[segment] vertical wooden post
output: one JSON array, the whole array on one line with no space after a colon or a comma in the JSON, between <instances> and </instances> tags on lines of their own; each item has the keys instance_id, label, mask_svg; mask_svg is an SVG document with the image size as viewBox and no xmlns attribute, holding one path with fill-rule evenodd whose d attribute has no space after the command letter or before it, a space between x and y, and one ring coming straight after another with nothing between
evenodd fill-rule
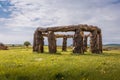
<instances>
[{"instance_id":1,"label":"vertical wooden post","mask_svg":"<svg viewBox=\"0 0 120 80\"><path fill-rule=\"evenodd\" d=\"M102 36L101 32L99 33L98 34L98 45L99 53L100 53L104 52L102 50Z\"/></svg>"},{"instance_id":2,"label":"vertical wooden post","mask_svg":"<svg viewBox=\"0 0 120 80\"><path fill-rule=\"evenodd\" d=\"M33 52L36 52L36 47L35 49L36 45L36 30L33 36Z\"/></svg>"},{"instance_id":3,"label":"vertical wooden post","mask_svg":"<svg viewBox=\"0 0 120 80\"><path fill-rule=\"evenodd\" d=\"M39 34L40 43L38 52L43 53L44 51L44 39L41 31Z\"/></svg>"},{"instance_id":4,"label":"vertical wooden post","mask_svg":"<svg viewBox=\"0 0 120 80\"><path fill-rule=\"evenodd\" d=\"M48 37L48 43L49 53L56 53L57 49L56 48L56 38L54 32L50 31L49 30Z\"/></svg>"},{"instance_id":5,"label":"vertical wooden post","mask_svg":"<svg viewBox=\"0 0 120 80\"><path fill-rule=\"evenodd\" d=\"M43 32L35 31L34 37L33 50L33 51L43 53L44 51L44 39L42 33Z\"/></svg>"},{"instance_id":6,"label":"vertical wooden post","mask_svg":"<svg viewBox=\"0 0 120 80\"><path fill-rule=\"evenodd\" d=\"M84 35L83 44L85 53L87 50L87 40L88 36L86 35Z\"/></svg>"},{"instance_id":7,"label":"vertical wooden post","mask_svg":"<svg viewBox=\"0 0 120 80\"><path fill-rule=\"evenodd\" d=\"M67 49L67 37L63 37L63 42L62 47L62 51L66 51Z\"/></svg>"},{"instance_id":8,"label":"vertical wooden post","mask_svg":"<svg viewBox=\"0 0 120 80\"><path fill-rule=\"evenodd\" d=\"M37 42L38 52L43 53L44 51L44 39L42 33L43 32L38 32L37 38Z\"/></svg>"},{"instance_id":9,"label":"vertical wooden post","mask_svg":"<svg viewBox=\"0 0 120 80\"><path fill-rule=\"evenodd\" d=\"M73 53L77 53L82 54L84 53L83 48L83 38L81 32L80 28L79 30L78 28L75 32L74 37L73 41L74 39L73 43L74 41L74 48Z\"/></svg>"},{"instance_id":10,"label":"vertical wooden post","mask_svg":"<svg viewBox=\"0 0 120 80\"><path fill-rule=\"evenodd\" d=\"M33 41L33 52L34 52L38 51L36 49L36 41L37 31L36 30L34 34L33 38L34 36Z\"/></svg>"},{"instance_id":11,"label":"vertical wooden post","mask_svg":"<svg viewBox=\"0 0 120 80\"><path fill-rule=\"evenodd\" d=\"M99 53L98 50L98 46L97 41L98 43L97 39L98 41L97 36L97 30L93 30L95 31L91 32L90 41L91 52L94 53Z\"/></svg>"}]
</instances>

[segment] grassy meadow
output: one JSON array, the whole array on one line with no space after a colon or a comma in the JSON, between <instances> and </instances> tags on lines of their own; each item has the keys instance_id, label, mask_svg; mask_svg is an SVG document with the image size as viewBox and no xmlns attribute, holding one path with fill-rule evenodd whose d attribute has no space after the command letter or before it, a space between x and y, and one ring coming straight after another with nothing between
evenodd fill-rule
<instances>
[{"instance_id":1,"label":"grassy meadow","mask_svg":"<svg viewBox=\"0 0 120 80\"><path fill-rule=\"evenodd\" d=\"M13 47L15 48L11 48L8 50L0 50L0 80L120 80L120 50L104 51L104 53L102 54L92 54L89 52L87 52L83 55L73 55L71 49L68 49L67 52L62 52L60 47L59 46L57 54L49 54L48 51L47 47L45 47L45 53L33 53L31 48L27 49L20 47L20 48Z\"/></svg>"}]
</instances>

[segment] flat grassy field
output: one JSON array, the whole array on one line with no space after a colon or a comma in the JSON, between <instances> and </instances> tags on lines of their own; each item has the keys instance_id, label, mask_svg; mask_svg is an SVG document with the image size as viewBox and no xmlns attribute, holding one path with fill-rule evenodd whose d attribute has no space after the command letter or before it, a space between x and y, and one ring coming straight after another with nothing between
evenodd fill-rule
<instances>
[{"instance_id":1,"label":"flat grassy field","mask_svg":"<svg viewBox=\"0 0 120 80\"><path fill-rule=\"evenodd\" d=\"M31 48L27 49L23 48L11 48L8 50L0 50L0 80L120 80L120 50L117 50L107 51L102 54L92 54L89 52L87 52L83 55L73 55L70 48L67 52L61 52L61 50L62 49L58 48L58 53L56 54L49 54L47 49L45 46L46 50L45 53L33 53Z\"/></svg>"}]
</instances>

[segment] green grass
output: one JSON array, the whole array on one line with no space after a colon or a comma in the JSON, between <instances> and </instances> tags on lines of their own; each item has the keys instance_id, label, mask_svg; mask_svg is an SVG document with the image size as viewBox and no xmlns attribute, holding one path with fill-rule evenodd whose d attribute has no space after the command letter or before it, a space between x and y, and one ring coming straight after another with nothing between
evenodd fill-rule
<instances>
[{"instance_id":1,"label":"green grass","mask_svg":"<svg viewBox=\"0 0 120 80\"><path fill-rule=\"evenodd\" d=\"M116 50L117 51L107 51L102 54L92 54L88 52L85 53L85 55L73 55L71 49L70 49L66 52L61 52L61 50L62 49L58 48L58 53L56 54L48 54L47 49L45 46L46 50L45 53L40 53L40 54L32 52L32 49L16 48L12 48L9 50L0 50L0 80L120 80L120 51Z\"/></svg>"}]
</instances>

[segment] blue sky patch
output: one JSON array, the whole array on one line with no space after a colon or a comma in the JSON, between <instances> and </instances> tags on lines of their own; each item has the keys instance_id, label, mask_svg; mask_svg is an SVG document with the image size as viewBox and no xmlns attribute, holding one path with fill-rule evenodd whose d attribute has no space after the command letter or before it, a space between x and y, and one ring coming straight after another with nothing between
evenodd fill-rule
<instances>
[{"instance_id":1,"label":"blue sky patch","mask_svg":"<svg viewBox=\"0 0 120 80\"><path fill-rule=\"evenodd\" d=\"M12 3L11 5L9 0L2 0L4 1L0 1L0 18L8 18L10 16L11 12L9 9L12 5L13 7Z\"/></svg>"}]
</instances>

